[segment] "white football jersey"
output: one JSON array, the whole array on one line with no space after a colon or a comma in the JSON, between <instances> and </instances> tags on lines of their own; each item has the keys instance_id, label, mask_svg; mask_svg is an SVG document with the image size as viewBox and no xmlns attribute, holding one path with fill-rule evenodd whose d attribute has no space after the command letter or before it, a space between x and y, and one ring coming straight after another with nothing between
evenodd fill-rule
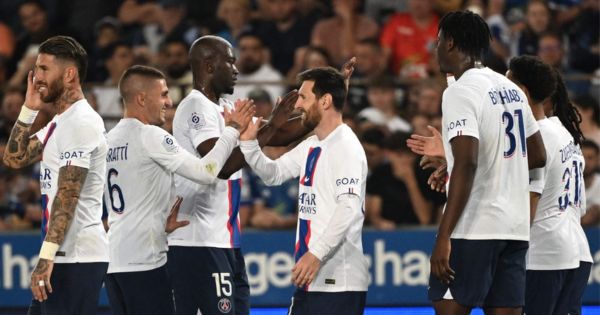
<instances>
[{"instance_id":1,"label":"white football jersey","mask_svg":"<svg viewBox=\"0 0 600 315\"><path fill-rule=\"evenodd\" d=\"M455 82L444 91L442 102L442 135L448 166L448 174L451 174L454 164L450 141L457 136L469 136L479 139L478 163L469 199L451 237L463 239L492 239L529 240L529 203L528 186L529 182L526 139L539 130L528 103L525 95L520 88L504 76L497 73L488 68L479 69L473 68L468 70ZM450 176L447 188L452 180Z\"/></svg>"},{"instance_id":2,"label":"white football jersey","mask_svg":"<svg viewBox=\"0 0 600 315\"><path fill-rule=\"evenodd\" d=\"M241 170L232 175L228 180L217 179L213 184L199 184L178 175L175 176L176 194L183 197L178 220L189 220L190 224L171 233L168 237L169 245L182 246L195 246L225 248L239 248L241 244L241 231L239 223L239 209L241 186ZM220 104L215 104L199 91L194 89L181 102L178 106L173 120L173 134L182 148L194 155L200 157L197 148L200 143L212 138L219 138L225 129L225 123L222 115L224 106L233 109L233 104L225 99L220 99Z\"/></svg>"},{"instance_id":3,"label":"white football jersey","mask_svg":"<svg viewBox=\"0 0 600 315\"><path fill-rule=\"evenodd\" d=\"M55 263L108 262L108 243L105 231L101 220L102 214L102 201L103 187L106 177L106 158L107 146L103 119L94 111L86 100L82 99L74 103L63 113L55 116L48 124L34 135L44 144L42 160L40 166L40 181L43 213L42 230L44 237L47 231L53 203L57 190L59 169L65 166L71 165L88 169L88 173L80 194L73 218L55 258Z\"/></svg>"},{"instance_id":4,"label":"white football jersey","mask_svg":"<svg viewBox=\"0 0 600 315\"><path fill-rule=\"evenodd\" d=\"M546 151L546 164L538 179L534 178L530 184L530 191L541 194L531 229L530 243L527 258L527 269L534 270L556 270L578 268L580 260L587 258L585 254L580 252L585 246L589 255L589 247L579 220L582 210L585 206L585 189L583 181L583 170L585 163L579 146L574 144L572 136L563 126L556 116L538 121L540 132L543 138Z\"/></svg>"},{"instance_id":5,"label":"white football jersey","mask_svg":"<svg viewBox=\"0 0 600 315\"><path fill-rule=\"evenodd\" d=\"M339 220L350 219L349 225L337 244L322 260L321 266L312 283L304 289L308 291L334 292L349 291L367 291L369 278L367 261L362 249L362 229L364 218L364 203L367 171L366 156L360 143L353 131L346 125L341 125L321 141L315 136L311 136L277 160L271 161L263 154L255 141L243 142L241 148L248 162L258 175L269 185L277 185L290 178L299 177L298 218L294 256L297 262L308 250L319 258L316 252L320 250L322 243L332 244L333 236L328 234L334 221ZM359 198L358 206L337 219L333 217L341 195L353 195Z\"/></svg>"}]
</instances>

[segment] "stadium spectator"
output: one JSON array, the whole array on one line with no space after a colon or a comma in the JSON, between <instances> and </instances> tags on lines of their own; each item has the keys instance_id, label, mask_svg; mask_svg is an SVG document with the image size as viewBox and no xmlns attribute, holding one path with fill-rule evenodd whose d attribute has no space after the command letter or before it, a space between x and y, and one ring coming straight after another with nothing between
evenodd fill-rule
<instances>
[{"instance_id":1,"label":"stadium spectator","mask_svg":"<svg viewBox=\"0 0 600 315\"><path fill-rule=\"evenodd\" d=\"M419 159L406 145L406 140L411 136L404 132L397 132L392 134L384 140L385 155L388 162L381 165L374 170L367 183L367 190L366 213L371 224L377 229L390 230L402 225L427 225L435 222L440 196L433 197L437 193L432 191L426 183L430 172L423 171L419 165Z\"/></svg>"},{"instance_id":2,"label":"stadium spectator","mask_svg":"<svg viewBox=\"0 0 600 315\"><path fill-rule=\"evenodd\" d=\"M312 31L311 40L311 45L324 48L330 55L333 65L340 66L347 60L353 56L356 44L361 40L378 36L378 27L377 23L367 16L359 13L358 10L359 0L333 0L333 6L334 16L330 18L324 19L316 23Z\"/></svg>"},{"instance_id":3,"label":"stadium spectator","mask_svg":"<svg viewBox=\"0 0 600 315\"><path fill-rule=\"evenodd\" d=\"M415 113L424 115L427 117L432 117L441 116L441 109L442 93L445 87L443 86L437 81L433 79L423 80L416 84L418 85L419 96L414 109Z\"/></svg>"},{"instance_id":4,"label":"stadium spectator","mask_svg":"<svg viewBox=\"0 0 600 315\"><path fill-rule=\"evenodd\" d=\"M25 83L28 71L32 69L37 55L37 49L40 43L52 36L58 34L60 30L55 27L51 27L49 23L47 9L41 1L37 0L25 0L19 6L18 12L23 28L23 32L17 38L15 48L11 60L8 65L8 74L11 85L20 85Z\"/></svg>"},{"instance_id":5,"label":"stadium spectator","mask_svg":"<svg viewBox=\"0 0 600 315\"><path fill-rule=\"evenodd\" d=\"M291 69L288 71L287 76L288 82L295 85L298 74L303 71L310 69L321 67L326 67L331 65L331 59L327 51L321 47L307 46L298 48L295 52L294 57L294 63Z\"/></svg>"},{"instance_id":6,"label":"stadium spectator","mask_svg":"<svg viewBox=\"0 0 600 315\"><path fill-rule=\"evenodd\" d=\"M600 68L600 27L597 26L600 24L600 1L594 0L582 0L579 13L568 28L569 40L569 63L572 68L587 73L591 73Z\"/></svg>"},{"instance_id":7,"label":"stadium spectator","mask_svg":"<svg viewBox=\"0 0 600 315\"><path fill-rule=\"evenodd\" d=\"M387 65L383 56L383 52L378 40L374 39L366 39L358 41L354 47L354 55L357 59L356 69L353 75L354 80L349 88L347 101L351 111L356 113L368 106L367 91L367 82L378 76L386 74L391 74L388 69Z\"/></svg>"},{"instance_id":8,"label":"stadium spectator","mask_svg":"<svg viewBox=\"0 0 600 315\"><path fill-rule=\"evenodd\" d=\"M265 21L261 21L257 23L257 32L270 51L271 55L271 63L273 67L283 74L287 74L293 64L296 49L309 44L310 40L311 31L315 22L314 17L310 16L301 16L298 11L298 4L299 0L268 0L260 2L264 6L264 12L268 14Z\"/></svg>"},{"instance_id":9,"label":"stadium spectator","mask_svg":"<svg viewBox=\"0 0 600 315\"><path fill-rule=\"evenodd\" d=\"M25 94L22 88L18 86L9 86L4 92L2 99L0 122L0 140L5 141L7 140L16 121L19 115L20 110L25 100Z\"/></svg>"},{"instance_id":10,"label":"stadium spectator","mask_svg":"<svg viewBox=\"0 0 600 315\"><path fill-rule=\"evenodd\" d=\"M4 23L0 20L0 56L3 58L11 58L13 54L16 45L14 35L12 30Z\"/></svg>"},{"instance_id":11,"label":"stadium spectator","mask_svg":"<svg viewBox=\"0 0 600 315\"><path fill-rule=\"evenodd\" d=\"M283 95L284 88L282 75L268 63L268 52L261 38L255 34L251 33L242 33L238 38L238 48L239 54L236 65L239 72L237 76L237 82L232 95L226 97L231 100L236 100L242 98L246 98L249 92L257 88L263 89L267 91L272 99Z\"/></svg>"},{"instance_id":12,"label":"stadium spectator","mask_svg":"<svg viewBox=\"0 0 600 315\"><path fill-rule=\"evenodd\" d=\"M108 74L108 78L103 85L97 85L92 89L96 97L98 106L97 112L105 117L105 125L107 130L110 130L119 120L123 113L123 107L117 85L121 76L126 69L133 65L134 58L131 46L123 42L115 42L106 47L105 52L105 60L104 64Z\"/></svg>"},{"instance_id":13,"label":"stadium spectator","mask_svg":"<svg viewBox=\"0 0 600 315\"><path fill-rule=\"evenodd\" d=\"M538 49L537 56L545 63L549 64L561 73L565 77L570 80L565 82L568 90L573 95L579 95L588 94L590 91L590 81L581 78L582 73L571 68L567 63L565 59L565 52L562 37L556 33L549 32L540 35L538 43Z\"/></svg>"},{"instance_id":14,"label":"stadium spectator","mask_svg":"<svg viewBox=\"0 0 600 315\"><path fill-rule=\"evenodd\" d=\"M573 99L573 103L575 104L581 115L582 120L580 126L585 138L589 140L593 141L600 146L600 110L599 103L594 98L589 95L582 95Z\"/></svg>"},{"instance_id":15,"label":"stadium spectator","mask_svg":"<svg viewBox=\"0 0 600 315\"><path fill-rule=\"evenodd\" d=\"M188 57L189 45L184 40L178 39L169 39L163 45L161 52L162 58L158 59L163 62L162 67L167 77L167 81L169 85L169 94L172 99L174 104L177 105L184 96L191 91L193 80L191 71L189 65L189 55Z\"/></svg>"},{"instance_id":16,"label":"stadium spectator","mask_svg":"<svg viewBox=\"0 0 600 315\"><path fill-rule=\"evenodd\" d=\"M383 143L384 145L385 134L380 128L375 127L364 130L361 134L360 137L361 146L362 145L366 155L367 161L368 171L367 179L372 175L374 170L384 163L385 159L384 150Z\"/></svg>"},{"instance_id":17,"label":"stadium spectator","mask_svg":"<svg viewBox=\"0 0 600 315\"><path fill-rule=\"evenodd\" d=\"M433 0L409 0L409 13L398 13L391 17L389 21L383 26L380 39L386 59L390 61L394 74L404 78L423 78L427 76L427 68L437 36L438 28L438 18L433 9Z\"/></svg>"},{"instance_id":18,"label":"stadium spectator","mask_svg":"<svg viewBox=\"0 0 600 315\"><path fill-rule=\"evenodd\" d=\"M92 82L104 82L108 77L108 73L105 66L105 52L108 46L114 43L121 41L121 24L115 17L107 16L96 22L94 31L95 39L89 50L89 64L90 72L85 81Z\"/></svg>"},{"instance_id":19,"label":"stadium spectator","mask_svg":"<svg viewBox=\"0 0 600 315\"><path fill-rule=\"evenodd\" d=\"M217 17L225 23L226 27L215 34L232 43L233 48L238 46L239 36L244 32L250 31L253 27L250 23L250 5L249 0L220 0L217 12Z\"/></svg>"},{"instance_id":20,"label":"stadium spectator","mask_svg":"<svg viewBox=\"0 0 600 315\"><path fill-rule=\"evenodd\" d=\"M358 113L357 117L360 123L361 129L367 128L372 125L383 127L390 132L403 131L408 133L411 129L410 124L398 115L398 106L395 104L402 104L396 100L397 92L397 88L392 78L388 76L381 76L371 80L368 85L367 95L370 106L362 110Z\"/></svg>"},{"instance_id":21,"label":"stadium spectator","mask_svg":"<svg viewBox=\"0 0 600 315\"><path fill-rule=\"evenodd\" d=\"M529 0L526 7L526 21L524 29L517 33L512 46L512 56L529 55L537 55L539 36L544 33L552 30L552 18L550 9L547 3L543 0Z\"/></svg>"},{"instance_id":22,"label":"stadium spectator","mask_svg":"<svg viewBox=\"0 0 600 315\"><path fill-rule=\"evenodd\" d=\"M600 223L600 175L598 172L598 165L600 165L600 148L595 142L587 140L582 143L581 147L585 161L585 166L583 174L584 178L586 198L586 214L581 219L581 224L584 226L598 226Z\"/></svg>"}]
</instances>

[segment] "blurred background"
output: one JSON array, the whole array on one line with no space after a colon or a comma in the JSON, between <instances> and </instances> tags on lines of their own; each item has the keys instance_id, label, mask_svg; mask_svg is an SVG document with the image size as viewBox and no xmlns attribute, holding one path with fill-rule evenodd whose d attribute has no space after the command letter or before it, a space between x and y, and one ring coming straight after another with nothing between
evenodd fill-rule
<instances>
[{"instance_id":1,"label":"blurred background","mask_svg":"<svg viewBox=\"0 0 600 315\"><path fill-rule=\"evenodd\" d=\"M124 113L116 84L123 71L133 64L153 65L167 74L171 97L176 105L191 89L192 80L187 55L190 44L201 35L213 34L225 38L234 46L239 74L234 94L225 97L233 99L248 97L255 100L258 116L268 117L277 98L296 86L295 75L306 69L328 65L338 68L353 55L358 59L344 112L344 122L355 130L367 154L369 170L367 192L364 246L371 263L372 280L367 303L372 306L428 305L426 288L429 271L429 253L446 195L431 191L426 183L430 172L419 167L419 157L410 152L404 143L411 133L429 135L428 125L439 129L441 125L441 98L446 82L433 55L439 18L447 11L468 9L482 16L492 31L493 41L483 63L503 75L511 57L526 54L538 56L563 74L572 99L582 115L581 129L589 141L582 147L586 158L585 178L588 212L582 220L596 261L600 261L600 151L600 0L196 0L77 0L0 0L0 156L23 103L27 73L34 66L39 44L49 37L60 34L74 36L88 51L89 65L84 92L88 100L103 117L107 128L113 128ZM294 179L278 187L267 187L249 170L245 170L241 218L246 234L244 241L253 305L267 307L288 305L293 290L289 282L296 215L297 184ZM41 209L38 165L16 171L0 165L0 309L18 309L29 303L29 274L37 258ZM594 266L583 302L589 305L600 305L600 268ZM54 108L48 104L36 119L34 130L44 126L54 114ZM286 152L287 148L268 148L268 156L275 158ZM171 132L174 108L169 109L169 120L163 127Z\"/></svg>"}]
</instances>

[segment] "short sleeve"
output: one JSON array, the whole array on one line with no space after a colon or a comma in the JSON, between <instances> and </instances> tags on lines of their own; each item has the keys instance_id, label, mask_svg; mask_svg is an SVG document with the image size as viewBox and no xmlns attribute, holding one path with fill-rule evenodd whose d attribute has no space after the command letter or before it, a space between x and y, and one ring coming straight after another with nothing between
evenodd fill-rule
<instances>
[{"instance_id":1,"label":"short sleeve","mask_svg":"<svg viewBox=\"0 0 600 315\"><path fill-rule=\"evenodd\" d=\"M443 95L442 106L442 128L445 128L448 142L456 136L470 136L479 139L479 118L481 106L478 102L481 98L469 89L453 85L446 89Z\"/></svg>"},{"instance_id":2,"label":"short sleeve","mask_svg":"<svg viewBox=\"0 0 600 315\"><path fill-rule=\"evenodd\" d=\"M51 125L55 123L54 121L50 121L48 124L36 132L34 135L39 141L43 143L46 138L46 136Z\"/></svg>"},{"instance_id":3,"label":"short sleeve","mask_svg":"<svg viewBox=\"0 0 600 315\"><path fill-rule=\"evenodd\" d=\"M535 118L529 105L526 104L524 107L525 132L526 138L528 138L534 134L539 131L539 126Z\"/></svg>"},{"instance_id":4,"label":"short sleeve","mask_svg":"<svg viewBox=\"0 0 600 315\"><path fill-rule=\"evenodd\" d=\"M345 194L355 195L359 197L365 197L361 196L362 190L361 192L362 181L366 179L362 177L364 165L365 164L358 154L351 152L336 152L339 159L332 160L334 161L344 161L344 163L334 163L330 166L332 170L332 177L334 190L336 199ZM343 156L343 159L339 158Z\"/></svg>"},{"instance_id":5,"label":"short sleeve","mask_svg":"<svg viewBox=\"0 0 600 315\"><path fill-rule=\"evenodd\" d=\"M529 191L535 193L542 194L543 191L545 186L545 175L546 169L544 168L537 168L529 171Z\"/></svg>"},{"instance_id":6,"label":"short sleeve","mask_svg":"<svg viewBox=\"0 0 600 315\"><path fill-rule=\"evenodd\" d=\"M147 125L142 129L144 134L141 138L142 140L142 144L149 157L158 164L170 171L173 172L183 163L189 154L188 152L181 148L173 136L166 131L158 127Z\"/></svg>"},{"instance_id":7,"label":"short sleeve","mask_svg":"<svg viewBox=\"0 0 600 315\"><path fill-rule=\"evenodd\" d=\"M187 117L184 117L188 135L195 149L200 144L209 139L215 138L219 138L221 134L221 130L219 112L217 106L211 103L203 103L197 99L190 99L190 102L194 102L184 114Z\"/></svg>"},{"instance_id":8,"label":"short sleeve","mask_svg":"<svg viewBox=\"0 0 600 315\"><path fill-rule=\"evenodd\" d=\"M60 134L55 135L57 140L56 141L59 154L59 168L64 166L71 165L88 169L90 166L92 153L99 145L101 141L106 141L105 137L102 130L93 124L79 123L70 123L61 126Z\"/></svg>"}]
</instances>

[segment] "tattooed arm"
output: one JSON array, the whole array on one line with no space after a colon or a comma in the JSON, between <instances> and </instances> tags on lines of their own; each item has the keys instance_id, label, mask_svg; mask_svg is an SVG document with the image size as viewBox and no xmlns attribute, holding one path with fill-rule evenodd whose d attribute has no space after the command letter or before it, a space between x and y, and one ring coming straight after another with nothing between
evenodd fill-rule
<instances>
[{"instance_id":1,"label":"tattooed arm","mask_svg":"<svg viewBox=\"0 0 600 315\"><path fill-rule=\"evenodd\" d=\"M4 164L11 168L21 168L38 161L43 150L42 144L36 137L30 138L31 134L31 125L29 125L17 120L13 128L6 147L3 158Z\"/></svg>"},{"instance_id":2,"label":"tattooed arm","mask_svg":"<svg viewBox=\"0 0 600 315\"><path fill-rule=\"evenodd\" d=\"M28 81L24 104L18 119L13 128L7 145L4 153L3 160L8 167L15 168L21 168L29 165L37 161L41 155L43 148L42 144L36 137L30 138L32 125L38 110L42 108L42 101L39 92L35 90L35 80L31 71L28 73Z\"/></svg>"},{"instance_id":3,"label":"tattooed arm","mask_svg":"<svg viewBox=\"0 0 600 315\"><path fill-rule=\"evenodd\" d=\"M89 169L70 165L60 168L58 179L58 188L57 193L52 205L48 231L44 242L52 243L59 245L63 243L67 231L74 216L77 203ZM52 288L50 281L53 265L53 261L49 259L40 258L31 276L31 288L35 299L39 301L47 300L47 296L46 289L51 294ZM40 285L42 280L45 285Z\"/></svg>"}]
</instances>

